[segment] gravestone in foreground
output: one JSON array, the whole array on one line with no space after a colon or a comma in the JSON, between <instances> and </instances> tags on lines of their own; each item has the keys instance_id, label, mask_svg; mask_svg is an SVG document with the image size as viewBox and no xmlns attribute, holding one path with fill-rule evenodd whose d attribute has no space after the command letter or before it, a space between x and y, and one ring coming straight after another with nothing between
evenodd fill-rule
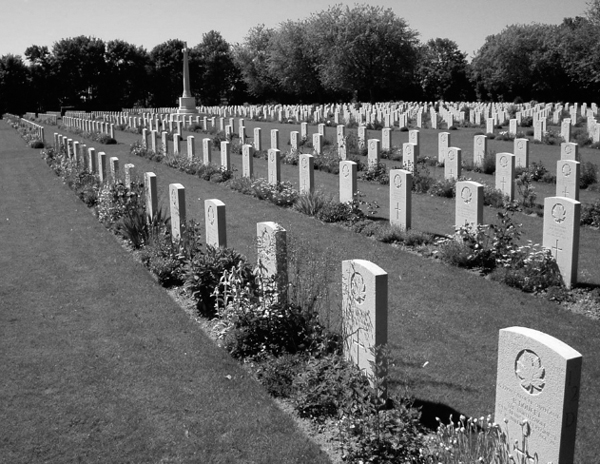
<instances>
[{"instance_id":1,"label":"gravestone in foreground","mask_svg":"<svg viewBox=\"0 0 600 464\"><path fill-rule=\"evenodd\" d=\"M248 178L253 178L253 163L254 147L250 144L246 144L242 146L242 176Z\"/></svg>"},{"instance_id":2,"label":"gravestone in foreground","mask_svg":"<svg viewBox=\"0 0 600 464\"><path fill-rule=\"evenodd\" d=\"M411 196L412 190L412 181L413 177L411 171L400 169L393 169L389 171L390 187L390 224L406 230L411 228L411 212L412 200Z\"/></svg>"},{"instance_id":3,"label":"gravestone in foreground","mask_svg":"<svg viewBox=\"0 0 600 464\"><path fill-rule=\"evenodd\" d=\"M446 158L446 154L451 142L451 138L450 133L446 132L442 132L438 134L438 163L444 163Z\"/></svg>"},{"instance_id":4,"label":"gravestone in foreground","mask_svg":"<svg viewBox=\"0 0 600 464\"><path fill-rule=\"evenodd\" d=\"M377 360L372 350L387 343L388 278L388 274L378 266L369 261L358 259L342 261L342 329L344 357L358 366L372 380L376 373L374 369L374 363L382 360ZM385 373L379 372L379 376Z\"/></svg>"},{"instance_id":5,"label":"gravestone in foreground","mask_svg":"<svg viewBox=\"0 0 600 464\"><path fill-rule=\"evenodd\" d=\"M565 284L570 289L577 281L579 246L580 218L581 202L563 197L546 197L544 203L543 247L550 250L558 265Z\"/></svg>"},{"instance_id":6,"label":"gravestone in foreground","mask_svg":"<svg viewBox=\"0 0 600 464\"><path fill-rule=\"evenodd\" d=\"M536 463L573 464L582 360L581 354L563 342L547 334L532 329L521 327L511 327L500 330L499 338L495 409L494 420L508 436L508 442L513 456L518 463L532 464Z\"/></svg>"},{"instance_id":7,"label":"gravestone in foreground","mask_svg":"<svg viewBox=\"0 0 600 464\"><path fill-rule=\"evenodd\" d=\"M287 298L287 287L288 283L287 268L287 238L286 231L278 224L274 222L261 222L257 224L257 255L259 274L261 278L274 283L277 291L280 296L280 301L286 302Z\"/></svg>"},{"instance_id":8,"label":"gravestone in foreground","mask_svg":"<svg viewBox=\"0 0 600 464\"><path fill-rule=\"evenodd\" d=\"M215 248L222 247L227 247L226 226L226 217L225 204L221 201L217 199L205 200L205 224L206 244Z\"/></svg>"},{"instance_id":9,"label":"gravestone in foreground","mask_svg":"<svg viewBox=\"0 0 600 464\"><path fill-rule=\"evenodd\" d=\"M279 149L272 148L268 150L268 181L270 185L278 185L281 181L281 154Z\"/></svg>"},{"instance_id":10,"label":"gravestone in foreground","mask_svg":"<svg viewBox=\"0 0 600 464\"><path fill-rule=\"evenodd\" d=\"M483 185L472 181L458 181L456 185L455 214L455 227L458 228L467 225L477 225L483 223Z\"/></svg>"},{"instance_id":11,"label":"gravestone in foreground","mask_svg":"<svg viewBox=\"0 0 600 464\"><path fill-rule=\"evenodd\" d=\"M381 142L377 139L369 139L368 142L368 167L369 169L377 167L379 165L380 161Z\"/></svg>"},{"instance_id":12,"label":"gravestone in foreground","mask_svg":"<svg viewBox=\"0 0 600 464\"><path fill-rule=\"evenodd\" d=\"M484 160L487 149L487 136L483 135L474 135L474 143L473 162L474 166L479 167L483 167Z\"/></svg>"},{"instance_id":13,"label":"gravestone in foreground","mask_svg":"<svg viewBox=\"0 0 600 464\"><path fill-rule=\"evenodd\" d=\"M155 173L151 172L144 172L144 186L146 205L146 211L147 219L150 223L158 212L158 200L157 181L157 177Z\"/></svg>"},{"instance_id":14,"label":"gravestone in foreground","mask_svg":"<svg viewBox=\"0 0 600 464\"><path fill-rule=\"evenodd\" d=\"M414 172L415 168L418 158L419 150L419 146L416 144L408 142L403 144L403 155L402 153L403 168L409 171Z\"/></svg>"},{"instance_id":15,"label":"gravestone in foreground","mask_svg":"<svg viewBox=\"0 0 600 464\"><path fill-rule=\"evenodd\" d=\"M529 164L529 140L524 138L515 138L514 141L514 153L516 157L515 162L515 167L522 167L527 168Z\"/></svg>"},{"instance_id":16,"label":"gravestone in foreground","mask_svg":"<svg viewBox=\"0 0 600 464\"><path fill-rule=\"evenodd\" d=\"M299 157L299 189L300 193L306 195L314 192L314 156L307 154L300 154Z\"/></svg>"},{"instance_id":17,"label":"gravestone in foreground","mask_svg":"<svg viewBox=\"0 0 600 464\"><path fill-rule=\"evenodd\" d=\"M514 201L515 185L514 179L515 177L515 155L508 153L496 153L496 160L495 183L495 188L501 191L505 197L508 197L509 201Z\"/></svg>"},{"instance_id":18,"label":"gravestone in foreground","mask_svg":"<svg viewBox=\"0 0 600 464\"><path fill-rule=\"evenodd\" d=\"M178 243L181 239L186 222L185 188L181 183L173 183L169 185L169 196L170 200L169 202L171 222L171 236L173 243Z\"/></svg>"},{"instance_id":19,"label":"gravestone in foreground","mask_svg":"<svg viewBox=\"0 0 600 464\"><path fill-rule=\"evenodd\" d=\"M352 161L340 161L339 188L339 202L341 203L352 202L357 192L357 164Z\"/></svg>"}]
</instances>

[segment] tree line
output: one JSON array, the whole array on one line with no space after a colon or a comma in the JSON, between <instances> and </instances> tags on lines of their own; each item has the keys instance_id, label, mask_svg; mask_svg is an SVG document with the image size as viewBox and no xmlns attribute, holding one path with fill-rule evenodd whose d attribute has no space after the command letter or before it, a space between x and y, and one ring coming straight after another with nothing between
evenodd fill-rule
<instances>
[{"instance_id":1,"label":"tree line","mask_svg":"<svg viewBox=\"0 0 600 464\"><path fill-rule=\"evenodd\" d=\"M454 41L443 37L420 43L417 32L391 10L369 5L332 6L303 20L284 22L274 29L260 25L250 29L242 43L230 45L217 30L204 33L201 43L189 48L191 89L199 104L208 105L276 102L281 103L319 103L337 101L443 100L520 101L597 101L600 94L600 0L592 0L583 17L567 18L559 25L534 24L509 26L499 33L488 36L470 63ZM120 40L103 41L92 37L80 36L59 40L50 47L33 44L25 50L24 57L10 54L0 57L0 112L46 111L69 107L87 110L117 110L128 107L173 107L182 92L182 50L185 45L180 39L169 40L149 50Z\"/></svg>"}]
</instances>

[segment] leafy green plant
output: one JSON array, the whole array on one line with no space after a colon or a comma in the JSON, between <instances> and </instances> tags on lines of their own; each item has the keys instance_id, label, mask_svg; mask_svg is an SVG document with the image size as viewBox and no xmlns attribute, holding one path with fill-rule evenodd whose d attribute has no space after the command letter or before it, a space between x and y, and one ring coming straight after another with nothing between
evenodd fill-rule
<instances>
[{"instance_id":1,"label":"leafy green plant","mask_svg":"<svg viewBox=\"0 0 600 464\"><path fill-rule=\"evenodd\" d=\"M369 167L366 171L362 172L360 176L361 179L367 181L377 182L384 185L389 183L389 172L387 166L383 163L379 163L376 165L369 166Z\"/></svg>"},{"instance_id":2,"label":"leafy green plant","mask_svg":"<svg viewBox=\"0 0 600 464\"><path fill-rule=\"evenodd\" d=\"M446 198L454 198L456 193L456 181L453 179L440 179L433 182L429 188L428 193L434 196L438 196Z\"/></svg>"},{"instance_id":3,"label":"leafy green plant","mask_svg":"<svg viewBox=\"0 0 600 464\"><path fill-rule=\"evenodd\" d=\"M528 244L519 247L512 253L506 257L492 274L492 279L499 281L509 286L517 288L525 292L539 292L551 287L563 287L564 283L561 276L559 268L549 250L543 248L538 244L534 244L528 240Z\"/></svg>"},{"instance_id":4,"label":"leafy green plant","mask_svg":"<svg viewBox=\"0 0 600 464\"><path fill-rule=\"evenodd\" d=\"M116 227L116 231L136 249L140 249L149 243L155 237L157 237L169 227L170 220L162 209L155 212L152 218L148 218L147 212L143 202L139 202L135 207L127 208Z\"/></svg>"},{"instance_id":5,"label":"leafy green plant","mask_svg":"<svg viewBox=\"0 0 600 464\"><path fill-rule=\"evenodd\" d=\"M294 209L304 214L311 216L316 216L323 208L328 201L328 197L321 191L316 191L310 193L304 194L300 194L296 200L293 206Z\"/></svg>"},{"instance_id":6,"label":"leafy green plant","mask_svg":"<svg viewBox=\"0 0 600 464\"><path fill-rule=\"evenodd\" d=\"M216 299L214 293L221 280L223 273L237 267L238 271L245 282L249 282L253 279L251 267L244 256L235 250L228 248L207 246L204 253L198 253L186 259L183 270L184 287L192 297L196 300L198 309L201 314L208 317L214 317Z\"/></svg>"},{"instance_id":7,"label":"leafy green plant","mask_svg":"<svg viewBox=\"0 0 600 464\"><path fill-rule=\"evenodd\" d=\"M296 412L302 417L310 418L317 422L328 418L337 417L343 407L351 400L353 388L368 389L368 382L357 367L347 362L339 355L330 355L320 358L313 358L308 361L303 370L292 383L297 394L293 399Z\"/></svg>"}]
</instances>

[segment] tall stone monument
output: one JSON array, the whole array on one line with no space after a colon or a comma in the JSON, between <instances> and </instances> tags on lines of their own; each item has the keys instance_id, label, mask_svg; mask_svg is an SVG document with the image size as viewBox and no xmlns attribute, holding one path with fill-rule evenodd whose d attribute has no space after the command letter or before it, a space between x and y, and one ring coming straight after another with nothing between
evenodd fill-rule
<instances>
[{"instance_id":1,"label":"tall stone monument","mask_svg":"<svg viewBox=\"0 0 600 464\"><path fill-rule=\"evenodd\" d=\"M190 84L189 69L188 56L187 41L184 46L186 47L182 50L183 54L183 92L182 97L179 98L179 107L177 113L180 114L197 114L198 112L196 108L195 99L192 95L190 89Z\"/></svg>"}]
</instances>

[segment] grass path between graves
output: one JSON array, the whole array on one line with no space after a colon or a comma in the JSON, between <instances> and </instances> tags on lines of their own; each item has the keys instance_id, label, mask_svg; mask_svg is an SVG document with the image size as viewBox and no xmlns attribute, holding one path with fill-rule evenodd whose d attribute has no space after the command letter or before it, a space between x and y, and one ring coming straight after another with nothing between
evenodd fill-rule
<instances>
[{"instance_id":1,"label":"grass path between graves","mask_svg":"<svg viewBox=\"0 0 600 464\"><path fill-rule=\"evenodd\" d=\"M305 244L305 251L328 257L334 268L330 310L337 315L340 309L341 261L345 259L368 259L389 272L389 343L392 350L391 388L403 391L406 386L423 407L425 418L446 417L453 411L476 416L493 413L495 390L498 332L503 327L524 326L545 332L562 340L581 352L584 357L577 439L576 462L583 464L597 461L600 451L598 436L600 403L600 363L594 361L600 357L600 323L564 310L555 304L487 280L463 270L446 266L353 233L340 227L324 224L314 219L240 194L220 185L207 182L157 163L129 155L129 145L140 137L119 131L116 136L120 144L116 146L95 146L96 150L119 157L121 165L134 163L139 174L150 170L157 174L161 203L166 204L168 183L179 182L185 186L188 216L203 224L203 201L209 198L218 198L226 204L228 244L253 258L257 221L276 221L288 230L288 237ZM431 217L421 220L438 228L440 233L450 233L454 201L417 195L419 203L431 202L426 210ZM598 261L598 231L587 230L585 254L595 253L589 261ZM362 182L358 189L365 191L368 198L386 196L387 187ZM316 184L335 185L331 192L337 193L337 176L315 172ZM296 166L283 166L282 179L295 181L298 171ZM255 172L258 177L265 177L266 161L255 159ZM529 223L533 233L541 235L541 221ZM233 154L233 164L240 167L241 157ZM197 154L202 136L196 133ZM599 273L593 273L588 280L598 281ZM286 125L279 129L298 130L293 125ZM46 133L50 135L56 129L49 126ZM418 226L419 230L437 231ZM381 202L384 210L387 202Z\"/></svg>"},{"instance_id":2,"label":"grass path between graves","mask_svg":"<svg viewBox=\"0 0 600 464\"><path fill-rule=\"evenodd\" d=\"M100 224L42 160L38 150L28 149L15 131L1 121L0 134L0 463L143 463L295 463L330 462L323 452L297 429L292 419L279 409L260 386L206 336Z\"/></svg>"}]
</instances>

